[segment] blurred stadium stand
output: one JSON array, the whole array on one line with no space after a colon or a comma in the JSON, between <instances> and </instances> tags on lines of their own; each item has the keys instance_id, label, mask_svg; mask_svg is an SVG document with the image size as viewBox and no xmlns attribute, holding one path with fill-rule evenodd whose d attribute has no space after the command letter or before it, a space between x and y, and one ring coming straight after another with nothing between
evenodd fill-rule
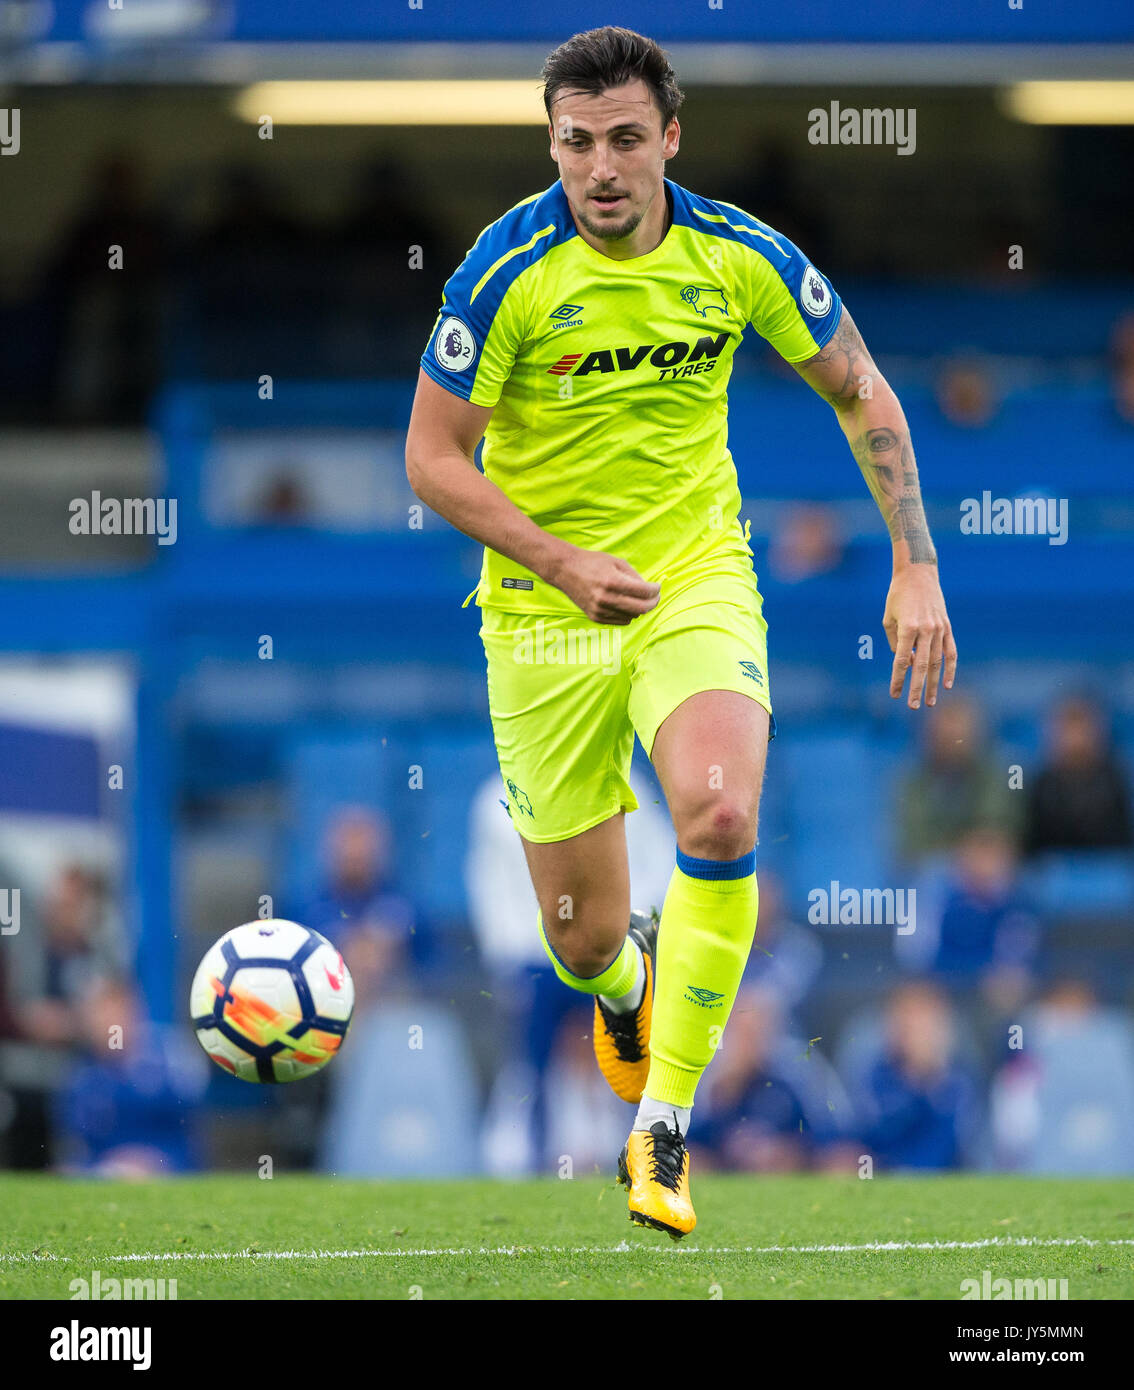
<instances>
[{"instance_id":1,"label":"blurred stadium stand","mask_svg":"<svg viewBox=\"0 0 1134 1390\"><path fill-rule=\"evenodd\" d=\"M293 133L269 146L272 175L261 177L225 85L266 75L466 72L530 76L561 25L544 17L521 34L511 5L436 5L424 51L419 18L394 6L382 20L351 6L330 14L290 0L186 7L178 43L123 45L79 0L58 0L46 28L0 53L10 103L24 109L24 153L0 160L0 190L14 214L0 233L0 586L4 659L50 686L77 663L115 663L133 692L119 732L26 700L0 704L0 855L12 884L35 881L25 835L69 837L81 821L120 836L119 893L129 952L152 1016L179 1021L187 977L208 942L272 897L278 909L317 894L322 830L338 805L364 804L389 818L398 881L420 914L411 953L416 989L455 1022L445 1042L486 1094L501 1053L502 1016L483 991L462 879L473 794L494 768L476 610L460 606L477 579L479 548L427 513L417 530L400 456L417 365L444 279L484 223L552 178L538 130L506 131L490 156L479 133L410 131ZM1130 129L1021 128L999 111L992 84L1010 76L1120 72L1134 29L1128 4L1048 11L1023 23L1007 6L971 9L962 34L951 11L890 0L873 17L898 44L883 53L861 43L860 19L832 3L750 17L745 6L666 20L688 93L686 148L670 172L677 181L782 222L836 282L909 416L967 688L985 708L1004 766L1021 765L1024 797L1043 757L1042 721L1058 698L1088 688L1111 716L1119 760L1134 766L1134 424L1116 387L1115 326L1134 311ZM880 625L890 559L880 523L828 409L754 341L739 355L729 399L731 438L765 597L779 734L769 761L760 853L785 881L788 913L802 923L815 886L896 884L896 790L924 718L887 699L889 657ZM1043 922L1042 964L1031 997L1062 976L1087 976L1100 1003L1127 1012L1134 1001L1134 863L1129 850L1050 854L1025 865L1020 881ZM837 1042L899 979L891 928L818 926L825 966L797 1014L808 1034ZM848 103L878 76L891 103L919 106L923 146L916 161L868 150L857 167L806 145L804 112L829 95L836 60ZM177 498L178 541L70 535L67 505L92 493ZM961 535L960 504L984 493L1067 499L1069 540ZM424 1171L428 1129L414 1150L379 1152L360 1104L322 1160L343 1171ZM118 297L94 289L124 208L146 268ZM976 372L988 417L966 424L941 401L941 373L952 362ZM780 557L800 502L817 506L826 539L801 572ZM370 1108L408 1104L405 1077L387 1077L355 1038ZM266 1114L275 1101L216 1075L209 1103ZM624 3L622 18L651 32L652 6ZM1027 274L1004 270L1008 243L1025 243ZM126 89L149 124L118 124ZM603 6L582 4L569 23L606 22ZM108 765L125 767L124 794L106 791ZM161 8L132 4L140 36ZM408 245L425 246L424 270L406 271ZM1121 1053L1121 1030L1103 1018L1099 1035ZM754 167L764 134L782 157ZM1046 47L1072 37L1113 48ZM55 89L50 73L92 79Z\"/></svg>"}]
</instances>

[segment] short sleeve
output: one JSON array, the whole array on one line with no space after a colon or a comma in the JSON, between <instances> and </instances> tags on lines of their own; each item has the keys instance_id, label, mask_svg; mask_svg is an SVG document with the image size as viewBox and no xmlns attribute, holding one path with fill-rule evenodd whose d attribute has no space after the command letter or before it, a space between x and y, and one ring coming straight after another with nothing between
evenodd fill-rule
<instances>
[{"instance_id":1,"label":"short sleeve","mask_svg":"<svg viewBox=\"0 0 1134 1390\"><path fill-rule=\"evenodd\" d=\"M802 362L818 353L835 332L841 315L841 300L828 279L809 262L797 246L779 233L774 233L767 246L750 250L750 276L751 298L749 318L753 328L789 363Z\"/></svg>"},{"instance_id":2,"label":"short sleeve","mask_svg":"<svg viewBox=\"0 0 1134 1390\"><path fill-rule=\"evenodd\" d=\"M420 362L424 372L445 389L477 405L491 407L497 404L523 341L525 317L521 284L514 278L493 272L493 265L486 264L479 240L444 287L442 305Z\"/></svg>"}]
</instances>

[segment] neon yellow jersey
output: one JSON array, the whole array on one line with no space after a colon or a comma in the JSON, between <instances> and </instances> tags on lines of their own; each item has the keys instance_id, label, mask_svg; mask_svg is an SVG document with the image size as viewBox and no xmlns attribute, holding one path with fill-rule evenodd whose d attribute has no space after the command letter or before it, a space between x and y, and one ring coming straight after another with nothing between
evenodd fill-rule
<instances>
[{"instance_id":1,"label":"neon yellow jersey","mask_svg":"<svg viewBox=\"0 0 1134 1390\"><path fill-rule=\"evenodd\" d=\"M697 196L666 179L672 222L660 245L641 257L618 261L601 254L578 235L561 182L521 203L483 231L444 289L442 305L421 364L438 385L478 405L495 408L483 444L482 465L487 476L538 526L571 543L621 557L650 582L714 549L751 555L738 518L741 497L727 439L726 390L734 352L748 323L793 364L813 357L835 332L842 306L831 285L787 238L737 207ZM533 612L578 611L564 594L515 562L487 548L476 598L482 606Z\"/></svg>"}]
</instances>

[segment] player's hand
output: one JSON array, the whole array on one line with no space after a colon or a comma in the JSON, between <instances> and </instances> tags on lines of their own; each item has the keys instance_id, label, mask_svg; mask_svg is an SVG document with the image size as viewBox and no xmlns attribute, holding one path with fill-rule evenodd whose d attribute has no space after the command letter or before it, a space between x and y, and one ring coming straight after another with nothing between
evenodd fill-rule
<instances>
[{"instance_id":1,"label":"player's hand","mask_svg":"<svg viewBox=\"0 0 1134 1390\"><path fill-rule=\"evenodd\" d=\"M655 607L659 600L660 584L645 581L625 560L606 553L572 546L565 559L561 561L551 581L559 588L594 622L623 626Z\"/></svg>"},{"instance_id":2,"label":"player's hand","mask_svg":"<svg viewBox=\"0 0 1134 1390\"><path fill-rule=\"evenodd\" d=\"M911 564L895 570L887 597L883 624L891 650L895 653L890 685L891 698L900 698L907 671L913 668L907 703L911 709L919 708L924 688L927 706L935 705L943 670L945 689L952 689L957 663L957 651L935 565Z\"/></svg>"}]
</instances>

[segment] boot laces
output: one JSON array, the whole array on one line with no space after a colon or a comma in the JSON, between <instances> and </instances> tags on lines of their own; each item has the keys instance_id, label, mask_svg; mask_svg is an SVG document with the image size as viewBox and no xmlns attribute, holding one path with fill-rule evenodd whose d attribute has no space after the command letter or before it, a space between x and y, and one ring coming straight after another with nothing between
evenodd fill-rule
<instances>
[{"instance_id":1,"label":"boot laces","mask_svg":"<svg viewBox=\"0 0 1134 1390\"><path fill-rule=\"evenodd\" d=\"M629 1063L639 1062L643 1056L639 1038L639 1022L640 1008L634 1011L618 1014L608 1010L600 1001L600 1010L607 1030L611 1037L620 1060Z\"/></svg>"},{"instance_id":2,"label":"boot laces","mask_svg":"<svg viewBox=\"0 0 1134 1390\"><path fill-rule=\"evenodd\" d=\"M650 1175L652 1180L674 1192L678 1192L679 1182L684 1168L685 1150L684 1138L678 1127L671 1130L665 1121L657 1121L649 1130L653 1140L650 1162Z\"/></svg>"}]
</instances>

